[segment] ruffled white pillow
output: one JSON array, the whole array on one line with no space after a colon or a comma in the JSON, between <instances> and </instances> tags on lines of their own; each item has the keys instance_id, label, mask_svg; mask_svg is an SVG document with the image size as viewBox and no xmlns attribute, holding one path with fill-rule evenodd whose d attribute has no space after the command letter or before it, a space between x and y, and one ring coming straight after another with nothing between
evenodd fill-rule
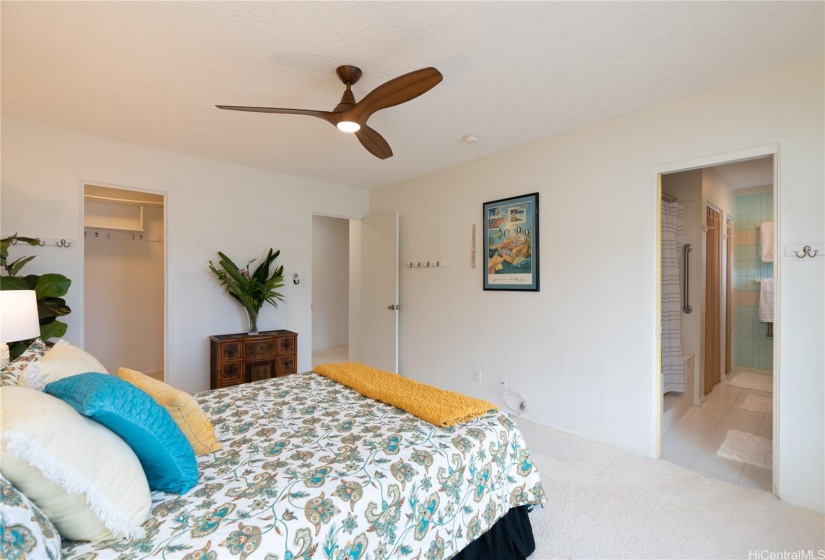
<instances>
[{"instance_id":1,"label":"ruffled white pillow","mask_svg":"<svg viewBox=\"0 0 825 560\"><path fill-rule=\"evenodd\" d=\"M55 525L62 536L69 539L96 541L114 538L141 538L144 532L141 526L148 516L151 505L151 497L146 477L137 456L123 440L102 425L79 414L68 404L43 392L23 387L0 387L0 472L40 508Z\"/></svg>"},{"instance_id":2,"label":"ruffled white pillow","mask_svg":"<svg viewBox=\"0 0 825 560\"><path fill-rule=\"evenodd\" d=\"M45 385L63 378L87 372L109 373L105 368L95 357L65 341L61 340L41 358L27 367L20 377L19 384L33 389L42 390Z\"/></svg>"}]
</instances>

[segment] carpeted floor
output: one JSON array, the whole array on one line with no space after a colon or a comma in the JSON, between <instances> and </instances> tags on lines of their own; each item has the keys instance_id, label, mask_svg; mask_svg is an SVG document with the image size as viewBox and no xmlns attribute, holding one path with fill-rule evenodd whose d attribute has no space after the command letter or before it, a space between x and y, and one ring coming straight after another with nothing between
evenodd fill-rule
<instances>
[{"instance_id":1,"label":"carpeted floor","mask_svg":"<svg viewBox=\"0 0 825 560\"><path fill-rule=\"evenodd\" d=\"M769 558L768 553L759 552L749 557L749 551L767 551L772 552L814 550L813 559L825 548L825 516L781 502L769 493L730 484L662 460L647 459L522 420L517 420L549 496L543 515L531 514L537 549L530 559L581 558Z\"/></svg>"}]
</instances>

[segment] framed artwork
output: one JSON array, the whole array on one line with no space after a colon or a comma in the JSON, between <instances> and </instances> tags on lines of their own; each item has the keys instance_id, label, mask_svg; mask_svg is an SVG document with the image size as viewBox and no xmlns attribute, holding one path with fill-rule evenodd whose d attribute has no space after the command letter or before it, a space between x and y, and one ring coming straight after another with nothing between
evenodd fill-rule
<instances>
[{"instance_id":1,"label":"framed artwork","mask_svg":"<svg viewBox=\"0 0 825 560\"><path fill-rule=\"evenodd\" d=\"M483 255L485 259L483 290L539 291L539 193L530 194L483 203L483 225L485 234L483 240Z\"/></svg>"}]
</instances>

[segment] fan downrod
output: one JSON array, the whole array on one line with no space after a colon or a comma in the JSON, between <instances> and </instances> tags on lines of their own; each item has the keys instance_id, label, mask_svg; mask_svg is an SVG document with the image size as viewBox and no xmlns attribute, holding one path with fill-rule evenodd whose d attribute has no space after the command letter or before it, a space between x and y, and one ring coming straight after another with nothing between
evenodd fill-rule
<instances>
[{"instance_id":1,"label":"fan downrod","mask_svg":"<svg viewBox=\"0 0 825 560\"><path fill-rule=\"evenodd\" d=\"M357 67L349 65L344 65L337 68L336 72L341 81L346 85L352 85L358 82L363 72Z\"/></svg>"}]
</instances>

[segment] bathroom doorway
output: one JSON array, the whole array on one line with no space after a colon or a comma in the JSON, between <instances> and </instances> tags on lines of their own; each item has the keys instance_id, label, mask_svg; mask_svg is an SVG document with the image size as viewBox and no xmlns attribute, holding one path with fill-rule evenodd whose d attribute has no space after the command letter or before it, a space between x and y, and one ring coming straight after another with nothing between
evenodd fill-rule
<instances>
[{"instance_id":1,"label":"bathroom doorway","mask_svg":"<svg viewBox=\"0 0 825 560\"><path fill-rule=\"evenodd\" d=\"M779 264L774 262L776 235L773 208L778 197L774 152L763 148L764 153L735 155L728 160L712 157L694 165L675 166L661 173L658 197L660 210L659 315L661 323L660 354L660 456L664 459L732 483L772 492L775 448L774 379L779 373L774 367L773 348L778 330L774 326L775 293ZM668 212L677 217L670 233Z\"/></svg>"}]
</instances>

